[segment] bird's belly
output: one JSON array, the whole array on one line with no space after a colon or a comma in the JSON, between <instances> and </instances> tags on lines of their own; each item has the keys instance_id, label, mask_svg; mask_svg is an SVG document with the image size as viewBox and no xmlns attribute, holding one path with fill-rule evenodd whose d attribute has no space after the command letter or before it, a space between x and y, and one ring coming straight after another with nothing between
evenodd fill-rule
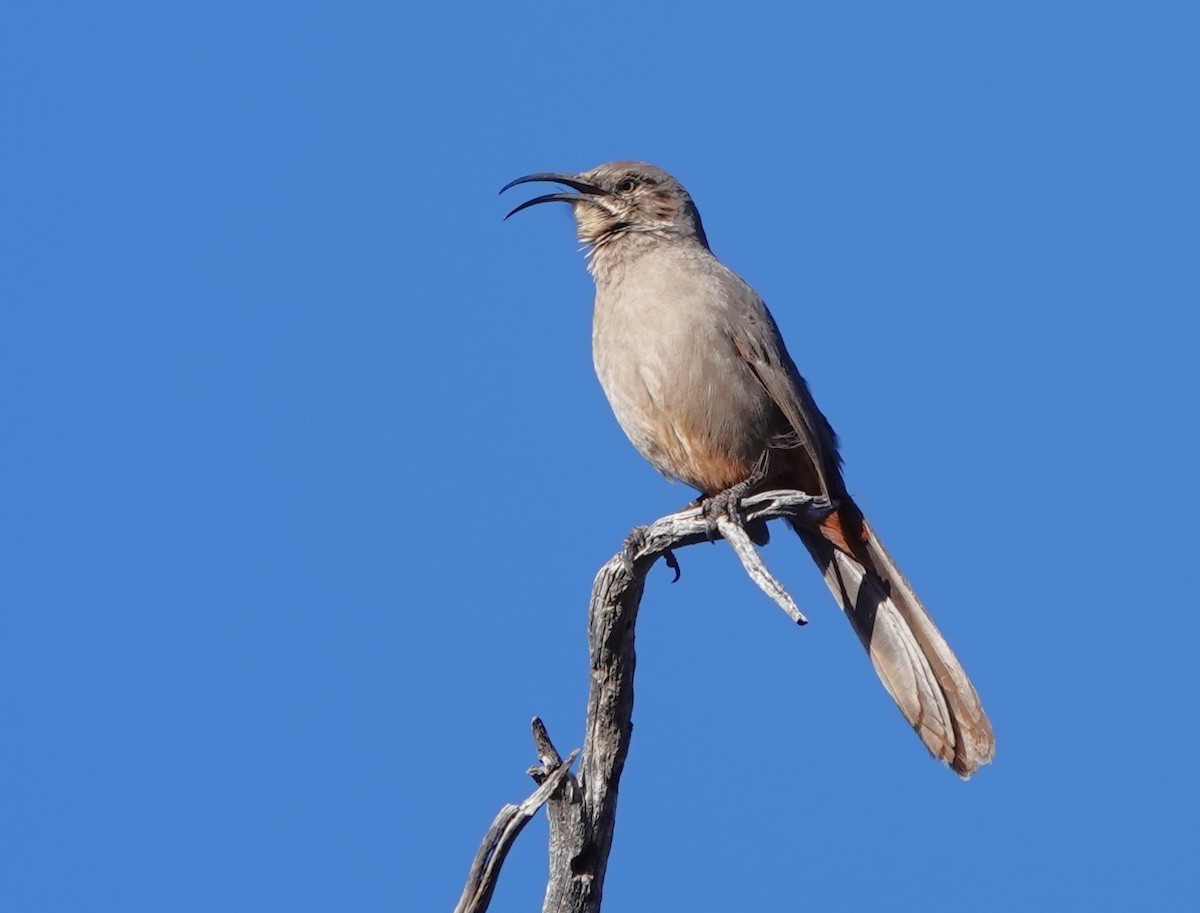
<instances>
[{"instance_id":1,"label":"bird's belly","mask_svg":"<svg viewBox=\"0 0 1200 913\"><path fill-rule=\"evenodd\" d=\"M682 481L707 494L715 494L747 478L770 441L770 401L728 341L702 327L692 326L646 332L647 328L627 324L611 335L600 321L594 334L594 358L598 377L620 426L640 453L663 474Z\"/></svg>"}]
</instances>

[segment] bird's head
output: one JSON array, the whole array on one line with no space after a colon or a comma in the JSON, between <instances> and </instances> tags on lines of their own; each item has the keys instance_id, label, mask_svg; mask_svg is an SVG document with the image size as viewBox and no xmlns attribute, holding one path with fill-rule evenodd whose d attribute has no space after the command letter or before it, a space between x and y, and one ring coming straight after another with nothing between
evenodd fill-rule
<instances>
[{"instance_id":1,"label":"bird's head","mask_svg":"<svg viewBox=\"0 0 1200 913\"><path fill-rule=\"evenodd\" d=\"M575 192L558 192L537 197L514 208L505 218L534 205L550 202L566 202L572 204L578 237L594 250L625 237L643 234L654 234L664 238L696 240L707 248L707 242L699 214L689 194L677 180L665 171L652 165L636 162L612 162L578 174L537 173L524 176L505 185L501 192L519 184L534 182L549 182L563 185Z\"/></svg>"}]
</instances>

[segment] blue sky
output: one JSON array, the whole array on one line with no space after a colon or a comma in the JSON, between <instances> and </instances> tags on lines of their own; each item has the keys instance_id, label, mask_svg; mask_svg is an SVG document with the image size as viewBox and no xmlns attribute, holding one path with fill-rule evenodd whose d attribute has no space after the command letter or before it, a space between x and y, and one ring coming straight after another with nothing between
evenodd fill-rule
<instances>
[{"instance_id":1,"label":"blue sky","mask_svg":"<svg viewBox=\"0 0 1200 913\"><path fill-rule=\"evenodd\" d=\"M928 758L883 691L803 550L780 530L765 556L812 620L799 631L746 580L723 544L685 550L681 583L655 569L642 608L635 726L607 889L608 907L711 910L874 909L1184 909L1196 896L1197 614L1190 579L1197 566L1198 76L1195 6L1187 3L555 5L15 3L0 27L0 302L0 537L0 906L16 911L450 910L482 833L500 805L528 794L529 718L541 714L563 752L580 744L587 673L585 610L591 578L632 526L676 509L693 495L657 476L625 442L590 369L590 286L565 207L543 207L501 223L524 193L495 194L513 176L635 157L667 167L693 192L716 253L761 291L844 444L849 484L968 667L998 730L997 762L966 785ZM545 824L539 818L509 857L493 910L536 909L545 879Z\"/></svg>"}]
</instances>

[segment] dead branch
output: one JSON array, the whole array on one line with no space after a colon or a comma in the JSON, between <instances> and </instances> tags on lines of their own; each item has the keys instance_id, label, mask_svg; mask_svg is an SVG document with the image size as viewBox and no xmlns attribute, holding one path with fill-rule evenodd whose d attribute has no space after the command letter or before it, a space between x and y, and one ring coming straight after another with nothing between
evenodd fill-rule
<instances>
[{"instance_id":1,"label":"dead branch","mask_svg":"<svg viewBox=\"0 0 1200 913\"><path fill-rule=\"evenodd\" d=\"M546 802L550 829L550 873L542 913L599 913L604 879L613 838L619 781L628 752L632 729L635 623L647 573L660 556L675 568L673 550L709 540L712 534L708 519L697 506L663 518L648 526L635 528L619 552L602 567L594 581L589 611L590 690L578 781L569 771L575 752L563 763L540 720L534 718L533 729L539 764L527 771L541 785L521 806L506 805L490 828L471 867L466 888L455 913L482 913L489 903L505 854L528 819ZM792 491L774 491L742 499L741 510L745 522L789 517L813 525L831 510L828 500ZM799 624L805 619L789 595L767 570L742 527L727 517L716 521L721 535L729 540L751 578Z\"/></svg>"},{"instance_id":2,"label":"dead branch","mask_svg":"<svg viewBox=\"0 0 1200 913\"><path fill-rule=\"evenodd\" d=\"M530 819L569 775L570 766L578 753L576 749L564 763L559 761L555 770L546 776L539 787L519 805L507 804L500 810L484 838L472 864L463 893L454 913L481 913L487 909L497 882L500 868L513 842Z\"/></svg>"}]
</instances>

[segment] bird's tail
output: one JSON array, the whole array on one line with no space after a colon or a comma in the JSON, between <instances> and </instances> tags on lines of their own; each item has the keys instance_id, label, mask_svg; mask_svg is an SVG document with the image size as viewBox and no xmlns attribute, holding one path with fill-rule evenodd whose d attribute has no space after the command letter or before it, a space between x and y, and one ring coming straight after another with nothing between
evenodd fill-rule
<instances>
[{"instance_id":1,"label":"bird's tail","mask_svg":"<svg viewBox=\"0 0 1200 913\"><path fill-rule=\"evenodd\" d=\"M968 677L913 590L853 502L844 497L839 510L823 523L821 531L794 526L821 570L829 586L869 654L880 679L930 752L965 779L993 758L995 743L991 724Z\"/></svg>"}]
</instances>

